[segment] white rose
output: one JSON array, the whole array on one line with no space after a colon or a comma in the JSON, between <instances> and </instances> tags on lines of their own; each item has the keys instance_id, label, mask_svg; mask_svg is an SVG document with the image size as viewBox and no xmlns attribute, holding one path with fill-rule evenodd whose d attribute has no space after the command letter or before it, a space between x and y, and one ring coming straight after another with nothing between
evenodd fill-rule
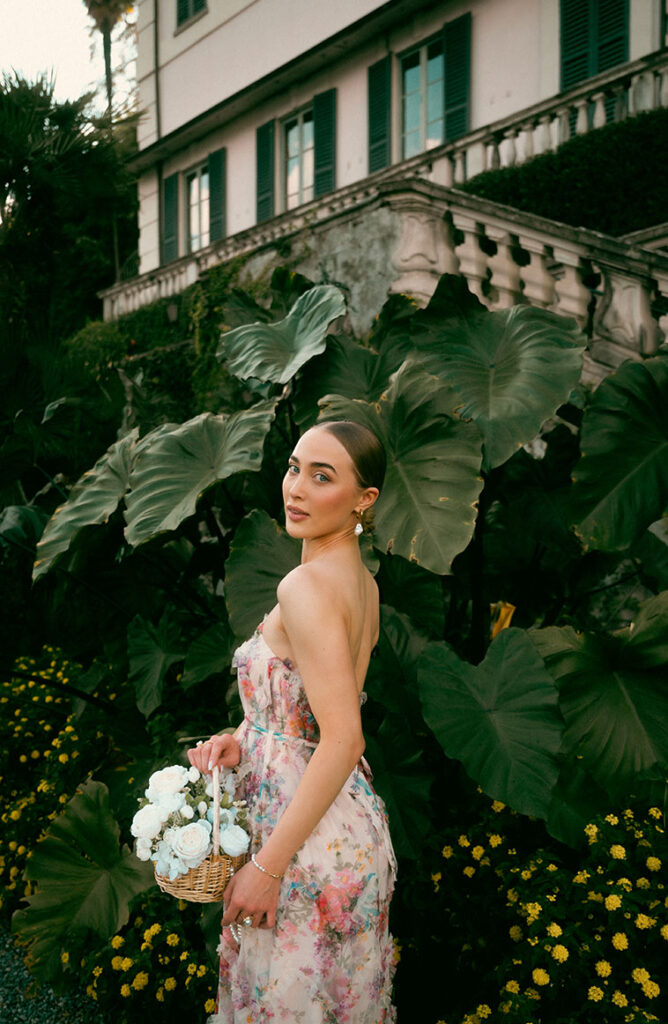
<instances>
[{"instance_id":1,"label":"white rose","mask_svg":"<svg viewBox=\"0 0 668 1024\"><path fill-rule=\"evenodd\" d=\"M159 833L163 823L163 819L159 809L149 803L135 813L131 826L131 832L133 836L139 839L145 839L150 840L156 837Z\"/></svg>"},{"instance_id":2,"label":"white rose","mask_svg":"<svg viewBox=\"0 0 668 1024\"><path fill-rule=\"evenodd\" d=\"M173 794L166 794L156 799L155 806L162 815L165 821L170 814L182 809L186 801L184 793L175 793Z\"/></svg>"},{"instance_id":3,"label":"white rose","mask_svg":"<svg viewBox=\"0 0 668 1024\"><path fill-rule=\"evenodd\" d=\"M198 805L198 810L200 815L202 816L206 815L208 807L206 801L200 801Z\"/></svg>"},{"instance_id":4,"label":"white rose","mask_svg":"<svg viewBox=\"0 0 668 1024\"><path fill-rule=\"evenodd\" d=\"M242 855L248 850L250 840L248 835L240 826L234 825L229 825L220 829L220 843L223 850L228 856L235 857Z\"/></svg>"},{"instance_id":5,"label":"white rose","mask_svg":"<svg viewBox=\"0 0 668 1024\"><path fill-rule=\"evenodd\" d=\"M155 801L163 797L178 793L184 786L188 780L188 769L178 765L172 765L154 773L150 776L146 795L149 800Z\"/></svg>"},{"instance_id":6,"label":"white rose","mask_svg":"<svg viewBox=\"0 0 668 1024\"><path fill-rule=\"evenodd\" d=\"M135 852L138 858L142 861L148 861L151 857L151 848L146 849L141 847L140 849L138 845Z\"/></svg>"},{"instance_id":7,"label":"white rose","mask_svg":"<svg viewBox=\"0 0 668 1024\"><path fill-rule=\"evenodd\" d=\"M189 868L197 867L211 851L210 830L209 824L201 821L193 822L176 830L171 842L172 849L178 858Z\"/></svg>"},{"instance_id":8,"label":"white rose","mask_svg":"<svg viewBox=\"0 0 668 1024\"><path fill-rule=\"evenodd\" d=\"M188 770L188 781L194 783L198 781L200 777L200 773L196 767L192 766Z\"/></svg>"},{"instance_id":9,"label":"white rose","mask_svg":"<svg viewBox=\"0 0 668 1024\"><path fill-rule=\"evenodd\" d=\"M194 815L194 808L186 803L181 807L180 812L183 817L187 819L192 819Z\"/></svg>"}]
</instances>

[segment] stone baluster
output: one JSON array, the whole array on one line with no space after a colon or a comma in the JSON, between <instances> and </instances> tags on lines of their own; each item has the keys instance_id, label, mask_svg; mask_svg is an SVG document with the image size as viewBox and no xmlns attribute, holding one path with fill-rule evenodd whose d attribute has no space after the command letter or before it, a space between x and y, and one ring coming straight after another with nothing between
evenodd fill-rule
<instances>
[{"instance_id":1,"label":"stone baluster","mask_svg":"<svg viewBox=\"0 0 668 1024\"><path fill-rule=\"evenodd\" d=\"M562 107L557 110L557 145L561 145L571 138L570 109L567 107Z\"/></svg>"},{"instance_id":2,"label":"stone baluster","mask_svg":"<svg viewBox=\"0 0 668 1024\"><path fill-rule=\"evenodd\" d=\"M624 120L626 118L628 110L627 99L627 94L624 85L617 85L613 87L612 92L615 99L614 106L614 120L617 122Z\"/></svg>"},{"instance_id":3,"label":"stone baluster","mask_svg":"<svg viewBox=\"0 0 668 1024\"><path fill-rule=\"evenodd\" d=\"M652 355L657 349L659 342L659 327L651 311L652 286L650 281L624 273L617 269L600 265L604 280L603 295L594 316L594 343L592 353L594 358L610 365L616 365L625 358Z\"/></svg>"},{"instance_id":4,"label":"stone baluster","mask_svg":"<svg viewBox=\"0 0 668 1024\"><path fill-rule=\"evenodd\" d=\"M571 250L557 245L553 245L554 260L562 265L561 273L556 275L555 290L557 301L557 311L565 315L573 316L583 328L588 318L588 308L591 297L589 289L582 283L583 265L581 258Z\"/></svg>"},{"instance_id":5,"label":"stone baluster","mask_svg":"<svg viewBox=\"0 0 668 1024\"><path fill-rule=\"evenodd\" d=\"M549 272L547 268L546 245L542 240L519 235L519 243L523 250L528 252L530 259L529 263L519 268L519 273L523 286L523 296L530 304L549 309L555 302L555 279Z\"/></svg>"},{"instance_id":6,"label":"stone baluster","mask_svg":"<svg viewBox=\"0 0 668 1024\"><path fill-rule=\"evenodd\" d=\"M594 104L593 127L598 128L605 126L606 123L605 92L597 92L592 97L592 101Z\"/></svg>"},{"instance_id":7,"label":"stone baluster","mask_svg":"<svg viewBox=\"0 0 668 1024\"><path fill-rule=\"evenodd\" d=\"M487 304L487 300L483 293L482 285L488 278L487 266L488 258L480 246L480 238L483 232L482 227L474 218L464 214L453 213L453 226L464 234L464 241L454 248L459 262L459 271L466 279L469 289L483 302Z\"/></svg>"},{"instance_id":8,"label":"stone baluster","mask_svg":"<svg viewBox=\"0 0 668 1024\"><path fill-rule=\"evenodd\" d=\"M390 291L411 294L418 302L427 304L442 273L458 273L459 266L449 233L449 226L437 210L429 211L421 199L405 194L391 197L390 205L394 213L398 215L400 227L400 240L391 258L395 276Z\"/></svg>"},{"instance_id":9,"label":"stone baluster","mask_svg":"<svg viewBox=\"0 0 668 1024\"><path fill-rule=\"evenodd\" d=\"M635 77L632 83L630 91L630 107L633 114L653 109L655 104L655 95L654 75L652 71L644 71Z\"/></svg>"},{"instance_id":10,"label":"stone baluster","mask_svg":"<svg viewBox=\"0 0 668 1024\"><path fill-rule=\"evenodd\" d=\"M535 129L535 140L534 151L536 155L551 151L553 147L551 128L551 118L549 114L545 114L541 116Z\"/></svg>"},{"instance_id":11,"label":"stone baluster","mask_svg":"<svg viewBox=\"0 0 668 1024\"><path fill-rule=\"evenodd\" d=\"M506 144L505 149L506 155L505 166L514 167L517 160L517 152L516 145L517 131L514 129L510 129L505 140Z\"/></svg>"},{"instance_id":12,"label":"stone baluster","mask_svg":"<svg viewBox=\"0 0 668 1024\"><path fill-rule=\"evenodd\" d=\"M668 64L659 70L658 95L658 103L660 107L668 107Z\"/></svg>"},{"instance_id":13,"label":"stone baluster","mask_svg":"<svg viewBox=\"0 0 668 1024\"><path fill-rule=\"evenodd\" d=\"M501 164L498 140L495 136L489 141L490 155L488 159L488 167L492 170L499 170Z\"/></svg>"},{"instance_id":14,"label":"stone baluster","mask_svg":"<svg viewBox=\"0 0 668 1024\"><path fill-rule=\"evenodd\" d=\"M520 269L513 257L511 251L513 239L506 229L492 225L485 225L485 235L497 245L497 252L488 258L488 266L491 271L491 286L495 293L492 303L494 308L508 308L516 304L521 297L520 286Z\"/></svg>"},{"instance_id":15,"label":"stone baluster","mask_svg":"<svg viewBox=\"0 0 668 1024\"><path fill-rule=\"evenodd\" d=\"M524 161L528 161L532 159L534 155L534 126L531 122L523 126L523 157Z\"/></svg>"},{"instance_id":16,"label":"stone baluster","mask_svg":"<svg viewBox=\"0 0 668 1024\"><path fill-rule=\"evenodd\" d=\"M588 118L588 102L587 98L582 98L575 101L575 105L577 112L575 131L575 135L582 135L587 133L589 129Z\"/></svg>"},{"instance_id":17,"label":"stone baluster","mask_svg":"<svg viewBox=\"0 0 668 1024\"><path fill-rule=\"evenodd\" d=\"M466 181L466 151L462 148L458 148L454 154L454 184L460 184Z\"/></svg>"}]
</instances>

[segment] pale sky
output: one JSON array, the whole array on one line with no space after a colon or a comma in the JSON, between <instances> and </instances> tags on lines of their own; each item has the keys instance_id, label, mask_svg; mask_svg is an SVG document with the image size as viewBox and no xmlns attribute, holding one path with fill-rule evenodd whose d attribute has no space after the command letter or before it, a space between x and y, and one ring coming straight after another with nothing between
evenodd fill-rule
<instances>
[{"instance_id":1,"label":"pale sky","mask_svg":"<svg viewBox=\"0 0 668 1024\"><path fill-rule=\"evenodd\" d=\"M104 79L104 68L101 37L98 32L92 39L89 28L92 23L82 0L0 0L0 72L10 72L13 68L32 81L41 71L54 72L56 81L55 94L58 100L78 98L82 93L102 84ZM93 56L90 50L94 41Z\"/></svg>"}]
</instances>

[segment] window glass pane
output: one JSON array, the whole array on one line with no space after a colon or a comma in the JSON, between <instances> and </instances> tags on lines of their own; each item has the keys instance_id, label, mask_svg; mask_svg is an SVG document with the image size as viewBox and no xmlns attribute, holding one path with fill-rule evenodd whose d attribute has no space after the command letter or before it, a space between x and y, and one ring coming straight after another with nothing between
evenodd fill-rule
<instances>
[{"instance_id":1,"label":"window glass pane","mask_svg":"<svg viewBox=\"0 0 668 1024\"><path fill-rule=\"evenodd\" d=\"M442 45L439 41L429 45L427 52L427 82L430 83L443 78L443 66Z\"/></svg>"},{"instance_id":2,"label":"window glass pane","mask_svg":"<svg viewBox=\"0 0 668 1024\"><path fill-rule=\"evenodd\" d=\"M299 136L300 134L298 121L293 121L286 125L286 148L289 159L297 156L299 152Z\"/></svg>"},{"instance_id":3,"label":"window glass pane","mask_svg":"<svg viewBox=\"0 0 668 1024\"><path fill-rule=\"evenodd\" d=\"M208 169L204 169L201 174L200 183L200 248L209 245L209 176Z\"/></svg>"},{"instance_id":4,"label":"window glass pane","mask_svg":"<svg viewBox=\"0 0 668 1024\"><path fill-rule=\"evenodd\" d=\"M419 131L413 131L405 136L404 141L404 158L407 159L415 155L421 151Z\"/></svg>"},{"instance_id":5,"label":"window glass pane","mask_svg":"<svg viewBox=\"0 0 668 1024\"><path fill-rule=\"evenodd\" d=\"M427 97L427 124L429 125L443 119L443 83L439 81L428 86Z\"/></svg>"},{"instance_id":6,"label":"window glass pane","mask_svg":"<svg viewBox=\"0 0 668 1024\"><path fill-rule=\"evenodd\" d=\"M312 147L303 154L302 167L302 182L303 202L309 201L313 196L314 172L314 152ZM310 193L307 199L306 196L307 192Z\"/></svg>"},{"instance_id":7,"label":"window glass pane","mask_svg":"<svg viewBox=\"0 0 668 1024\"><path fill-rule=\"evenodd\" d=\"M418 50L417 52L402 60L403 82L403 89L404 95L414 92L420 89L420 54Z\"/></svg>"},{"instance_id":8,"label":"window glass pane","mask_svg":"<svg viewBox=\"0 0 668 1024\"><path fill-rule=\"evenodd\" d=\"M403 129L405 134L417 129L419 131L420 121L421 97L418 93L405 97L404 104L404 120Z\"/></svg>"},{"instance_id":9,"label":"window glass pane","mask_svg":"<svg viewBox=\"0 0 668 1024\"><path fill-rule=\"evenodd\" d=\"M287 204L289 210L299 205L300 173L300 164L298 156L287 160L286 188Z\"/></svg>"},{"instance_id":10,"label":"window glass pane","mask_svg":"<svg viewBox=\"0 0 668 1024\"><path fill-rule=\"evenodd\" d=\"M314 134L312 113L308 113L304 115L302 129L302 149L306 150L313 147Z\"/></svg>"}]
</instances>

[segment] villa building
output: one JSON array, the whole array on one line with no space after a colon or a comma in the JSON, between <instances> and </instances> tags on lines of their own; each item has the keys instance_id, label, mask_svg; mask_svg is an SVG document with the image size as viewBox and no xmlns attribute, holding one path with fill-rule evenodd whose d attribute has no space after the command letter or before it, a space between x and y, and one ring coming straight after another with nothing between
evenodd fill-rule
<instances>
[{"instance_id":1,"label":"villa building","mask_svg":"<svg viewBox=\"0 0 668 1024\"><path fill-rule=\"evenodd\" d=\"M592 267L599 279L593 314L593 359L604 368L655 349L667 330L657 298L668 296L668 224L621 239L566 226L464 193L457 186L483 170L517 164L607 123L668 104L667 0L336 0L138 0L139 151L134 163L139 175L139 274L106 290L103 297L107 320L184 289L215 265L242 254L248 257L248 272L257 274L287 251L306 275L345 286L354 325L364 330L390 291L405 291L425 303L443 271L464 274L470 286L492 309L526 301L592 321Z\"/></svg>"}]
</instances>

